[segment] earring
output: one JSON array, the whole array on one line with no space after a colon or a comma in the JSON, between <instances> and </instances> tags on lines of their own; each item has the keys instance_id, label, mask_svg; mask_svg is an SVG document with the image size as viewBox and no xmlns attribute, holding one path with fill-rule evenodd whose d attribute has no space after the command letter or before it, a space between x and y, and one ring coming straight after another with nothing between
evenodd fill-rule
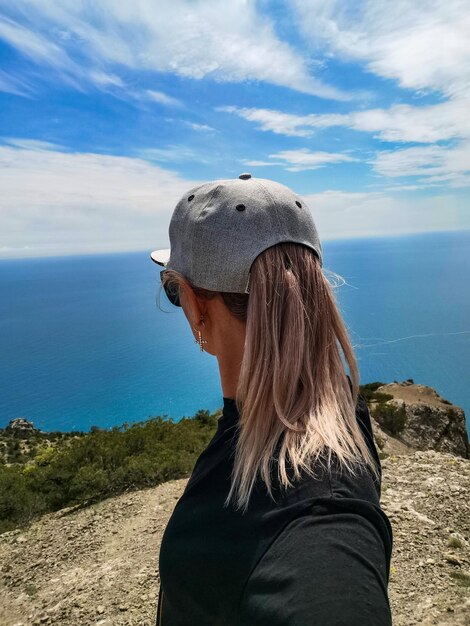
<instances>
[{"instance_id":1,"label":"earring","mask_svg":"<svg viewBox=\"0 0 470 626\"><path fill-rule=\"evenodd\" d=\"M198 337L199 338L195 339L195 343L199 343L200 349L200 351L204 351L203 345L204 343L208 343L207 340L202 339L202 332L198 329L196 329L194 325L193 328L198 331ZM203 319L204 321L204 315L201 315L201 322L204 328L205 325Z\"/></svg>"}]
</instances>

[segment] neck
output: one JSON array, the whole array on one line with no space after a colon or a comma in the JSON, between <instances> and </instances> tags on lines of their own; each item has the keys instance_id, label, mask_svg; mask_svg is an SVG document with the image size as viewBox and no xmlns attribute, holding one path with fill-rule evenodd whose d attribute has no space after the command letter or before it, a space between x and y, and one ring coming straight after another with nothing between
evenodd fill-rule
<instances>
[{"instance_id":1,"label":"neck","mask_svg":"<svg viewBox=\"0 0 470 626\"><path fill-rule=\"evenodd\" d=\"M222 349L217 354L223 396L227 398L235 398L244 351L244 333L225 343Z\"/></svg>"}]
</instances>

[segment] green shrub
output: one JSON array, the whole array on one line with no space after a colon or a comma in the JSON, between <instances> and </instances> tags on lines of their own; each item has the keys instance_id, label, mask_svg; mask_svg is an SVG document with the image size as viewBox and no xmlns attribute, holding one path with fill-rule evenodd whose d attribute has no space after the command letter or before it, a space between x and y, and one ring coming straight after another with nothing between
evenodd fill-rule
<instances>
[{"instance_id":1,"label":"green shrub","mask_svg":"<svg viewBox=\"0 0 470 626\"><path fill-rule=\"evenodd\" d=\"M384 402L394 397L392 395L375 391L380 387L386 383L380 382L374 382L359 386L361 392L368 404L372 401L380 402Z\"/></svg>"},{"instance_id":2,"label":"green shrub","mask_svg":"<svg viewBox=\"0 0 470 626\"><path fill-rule=\"evenodd\" d=\"M33 582L28 582L25 586L24 588L27 595L33 598L37 598L37 587L35 583Z\"/></svg>"},{"instance_id":3,"label":"green shrub","mask_svg":"<svg viewBox=\"0 0 470 626\"><path fill-rule=\"evenodd\" d=\"M388 401L389 400L393 399L393 395L380 392L376 392L374 395L373 400L377 402L378 403L384 403Z\"/></svg>"},{"instance_id":4,"label":"green shrub","mask_svg":"<svg viewBox=\"0 0 470 626\"><path fill-rule=\"evenodd\" d=\"M196 413L195 418L198 422L205 426L208 426L212 428L216 426L217 418L206 410L201 410Z\"/></svg>"},{"instance_id":5,"label":"green shrub","mask_svg":"<svg viewBox=\"0 0 470 626\"><path fill-rule=\"evenodd\" d=\"M402 432L406 425L407 419L405 404L399 407L381 402L371 411L373 416L383 429L393 435L397 435Z\"/></svg>"},{"instance_id":6,"label":"green shrub","mask_svg":"<svg viewBox=\"0 0 470 626\"><path fill-rule=\"evenodd\" d=\"M0 533L7 531L26 524L32 519L40 515L46 511L48 507L41 494L30 489L27 478L19 465L12 465L10 466L0 466Z\"/></svg>"},{"instance_id":7,"label":"green shrub","mask_svg":"<svg viewBox=\"0 0 470 626\"><path fill-rule=\"evenodd\" d=\"M463 548L465 545L462 541L458 536L450 536L447 543L447 546L454 548Z\"/></svg>"},{"instance_id":8,"label":"green shrub","mask_svg":"<svg viewBox=\"0 0 470 626\"><path fill-rule=\"evenodd\" d=\"M361 394L362 394L368 403L373 399L374 399L376 389L384 384L385 383L379 382L371 382L373 383L368 383L364 385L359 386Z\"/></svg>"}]
</instances>

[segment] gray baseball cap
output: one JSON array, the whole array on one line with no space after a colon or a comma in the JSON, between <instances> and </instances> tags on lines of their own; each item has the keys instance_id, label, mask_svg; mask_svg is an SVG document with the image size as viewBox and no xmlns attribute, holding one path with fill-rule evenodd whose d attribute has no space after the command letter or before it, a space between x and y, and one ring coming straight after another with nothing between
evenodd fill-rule
<instances>
[{"instance_id":1,"label":"gray baseball cap","mask_svg":"<svg viewBox=\"0 0 470 626\"><path fill-rule=\"evenodd\" d=\"M202 184L189 190L180 200L174 210L169 227L170 248L154 250L149 256L154 262L168 269L177 270L195 286L222 292L249 293L250 268L257 256L266 249L280 242L297 242L313 249L323 266L322 247L311 212L304 200L287 187L275 181L253 177L248 173L243 173L236 179L218 180Z\"/></svg>"}]
</instances>

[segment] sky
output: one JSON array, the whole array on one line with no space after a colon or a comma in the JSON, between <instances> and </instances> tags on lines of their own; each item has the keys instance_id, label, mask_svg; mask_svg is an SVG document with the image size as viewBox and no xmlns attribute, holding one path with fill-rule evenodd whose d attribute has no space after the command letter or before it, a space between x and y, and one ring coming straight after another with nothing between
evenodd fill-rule
<instances>
[{"instance_id":1,"label":"sky","mask_svg":"<svg viewBox=\"0 0 470 626\"><path fill-rule=\"evenodd\" d=\"M169 247L168 227L174 207L188 189L208 180L234 178L244 172L286 184L307 201L322 240L470 229L470 1L356 0L225 0L135 0L131 2L64 0L0 0L0 258L30 257L157 249Z\"/></svg>"}]
</instances>

